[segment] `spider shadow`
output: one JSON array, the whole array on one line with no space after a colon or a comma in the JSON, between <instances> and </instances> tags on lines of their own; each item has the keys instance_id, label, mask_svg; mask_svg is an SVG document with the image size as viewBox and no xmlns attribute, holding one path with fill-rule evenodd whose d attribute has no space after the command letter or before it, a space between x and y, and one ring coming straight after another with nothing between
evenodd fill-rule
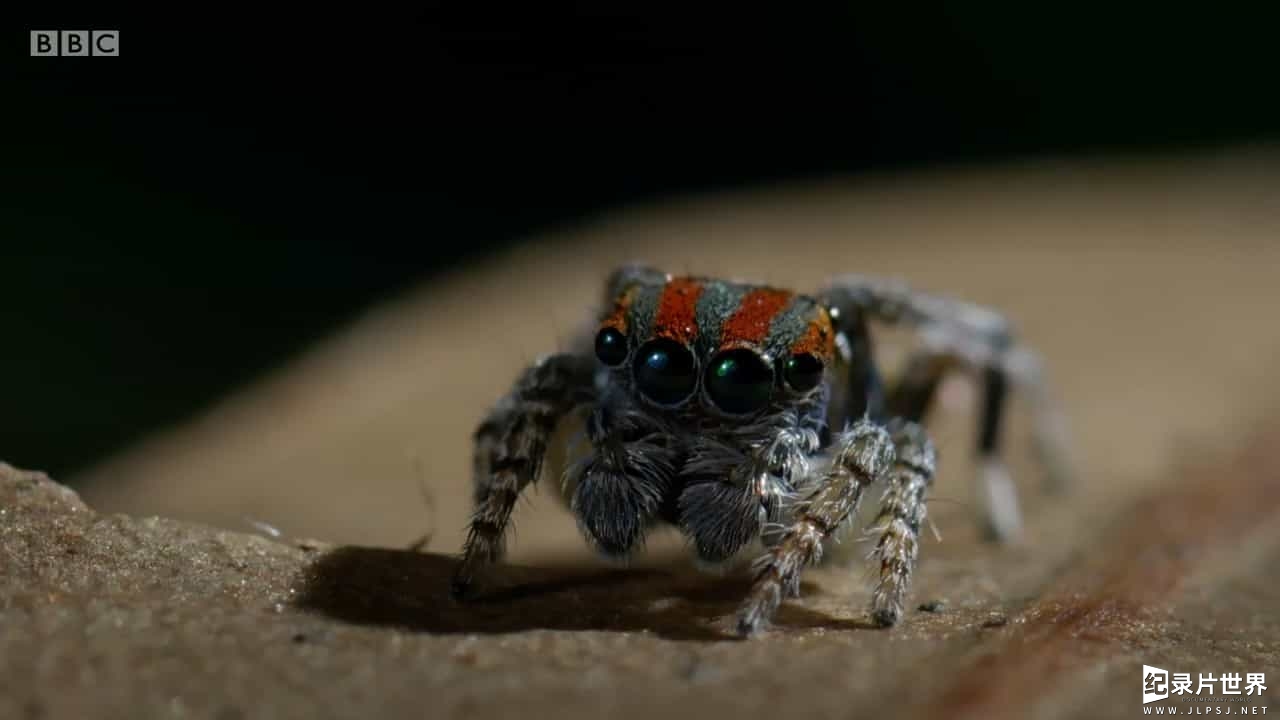
<instances>
[{"instance_id":1,"label":"spider shadow","mask_svg":"<svg viewBox=\"0 0 1280 720\"><path fill-rule=\"evenodd\" d=\"M478 633L496 634L538 629L581 631L648 632L669 639L685 641L727 641L739 639L732 631L735 610L751 585L749 576L714 577L683 569L532 568L501 565L490 568L484 585L473 598L457 602L448 591L456 560L448 555L343 545L319 555L303 570L296 608L355 624L392 627L437 634ZM867 629L876 627L867 621L834 618L785 602L775 618L774 627L780 630L827 629ZM820 592L817 587L805 582L801 590L806 596Z\"/></svg>"}]
</instances>

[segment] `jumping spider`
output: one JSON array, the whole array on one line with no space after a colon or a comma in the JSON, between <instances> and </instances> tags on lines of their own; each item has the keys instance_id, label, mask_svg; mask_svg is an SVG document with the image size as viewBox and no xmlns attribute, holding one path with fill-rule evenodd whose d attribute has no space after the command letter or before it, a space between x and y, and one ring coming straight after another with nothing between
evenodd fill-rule
<instances>
[{"instance_id":1,"label":"jumping spider","mask_svg":"<svg viewBox=\"0 0 1280 720\"><path fill-rule=\"evenodd\" d=\"M922 293L895 281L863 276L839 276L814 296L743 282L669 274L633 264L611 274L600 318L574 351L546 356L528 367L475 431L475 510L453 584L454 596L464 596L479 569L503 556L505 528L520 493L539 476L550 437L563 418L581 412L590 450L564 473L564 495L586 539L604 555L623 558L641 546L645 532L658 523L674 524L687 537L700 563L723 564L757 541L767 550L757 562L754 583L737 616L738 632L749 636L769 623L784 595L797 596L801 568L820 559L824 543L849 522L869 485L883 486L882 506L870 531L880 537L873 554L880 568L870 616L884 627L898 622L918 551L918 536L937 462L935 446L921 424L944 374L956 368L973 369L983 378L977 483L983 522L994 539L1009 537L1019 529L1019 512L1013 486L997 455L1007 390L1015 383L1031 391L1038 444L1052 480L1068 475L1060 417L1049 403L1034 355L1013 345L1008 323L995 311ZM892 388L883 387L873 355L869 321L912 327L923 341Z\"/></svg>"}]
</instances>

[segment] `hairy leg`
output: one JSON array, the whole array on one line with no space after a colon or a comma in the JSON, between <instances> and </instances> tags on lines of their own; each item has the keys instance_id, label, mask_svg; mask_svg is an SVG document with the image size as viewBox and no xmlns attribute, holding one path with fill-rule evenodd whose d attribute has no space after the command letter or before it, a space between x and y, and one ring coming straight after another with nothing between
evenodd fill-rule
<instances>
[{"instance_id":1,"label":"hairy leg","mask_svg":"<svg viewBox=\"0 0 1280 720\"><path fill-rule=\"evenodd\" d=\"M851 316L847 314L840 319L837 346L847 368L843 397L844 401L837 416L838 426L866 417L878 422L885 421L886 398L884 384L875 360L873 340L864 315L858 314Z\"/></svg>"},{"instance_id":2,"label":"hairy leg","mask_svg":"<svg viewBox=\"0 0 1280 720\"><path fill-rule=\"evenodd\" d=\"M1010 379L1002 366L987 366L978 371L982 378L982 397L976 446L977 464L973 487L986 534L993 539L1008 539L1018 534L1021 524L1016 488L1000 456L1002 436ZM915 423L925 423L940 385L947 373L964 366L964 359L946 348L929 347L911 354L903 373L889 395L887 406L890 416Z\"/></svg>"},{"instance_id":3,"label":"hairy leg","mask_svg":"<svg viewBox=\"0 0 1280 720\"><path fill-rule=\"evenodd\" d=\"M910 355L896 382L890 390L886 402L886 414L892 418L900 418L922 424L926 422L941 383L945 376L959 365L959 360L954 356L929 349L920 349Z\"/></svg>"},{"instance_id":4,"label":"hairy leg","mask_svg":"<svg viewBox=\"0 0 1280 720\"><path fill-rule=\"evenodd\" d=\"M841 317L874 318L890 324L901 324L916 328L927 348L912 358L901 381L888 396L888 415L922 422L943 375L954 367L966 366L980 373L983 379L983 398L977 447L977 474L974 485L987 534L994 539L1007 539L1017 535L1022 524L1015 487L1000 456L1000 440L1009 389L1017 387L1029 398L1034 420L1033 432L1039 459L1046 469L1046 486L1055 489L1065 486L1072 474L1063 417L1050 398L1035 352L1014 345L1012 329L1003 317L990 309L948 298L926 294L889 279L853 275L837 278L822 294Z\"/></svg>"},{"instance_id":5,"label":"hairy leg","mask_svg":"<svg viewBox=\"0 0 1280 720\"><path fill-rule=\"evenodd\" d=\"M540 473L548 441L559 420L579 404L590 401L594 393L593 379L594 365L590 356L558 354L544 358L527 368L519 377L510 393L497 403L474 433L474 509L460 562L454 574L452 589L455 596L465 595L480 568L501 558L504 551L505 532L514 506L520 494Z\"/></svg>"},{"instance_id":6,"label":"hairy leg","mask_svg":"<svg viewBox=\"0 0 1280 720\"><path fill-rule=\"evenodd\" d=\"M1005 355L1003 368L1012 386L1028 399L1032 416L1032 436L1039 462L1045 469L1045 487L1047 491L1056 492L1068 489L1077 474L1074 464L1075 456L1065 415L1051 392L1040 357L1035 353L1024 348L1015 348Z\"/></svg>"},{"instance_id":7,"label":"hairy leg","mask_svg":"<svg viewBox=\"0 0 1280 720\"><path fill-rule=\"evenodd\" d=\"M885 429L869 420L862 420L838 436L832 451L830 466L809 496L795 507L795 520L779 543L762 558L751 592L739 610L737 628L741 635L754 634L771 620L784 596L797 594L802 569L820 559L824 541L834 533L856 509L867 486L885 477L895 459L893 440Z\"/></svg>"},{"instance_id":8,"label":"hairy leg","mask_svg":"<svg viewBox=\"0 0 1280 720\"><path fill-rule=\"evenodd\" d=\"M884 626L894 625L902 615L904 600L918 556L920 527L926 515L925 492L932 483L937 464L937 454L931 439L918 423L895 418L887 427L896 448L896 461L889 475L881 509L870 532L879 534L879 540L872 556L879 563L879 579L873 594L871 613L873 620Z\"/></svg>"}]
</instances>

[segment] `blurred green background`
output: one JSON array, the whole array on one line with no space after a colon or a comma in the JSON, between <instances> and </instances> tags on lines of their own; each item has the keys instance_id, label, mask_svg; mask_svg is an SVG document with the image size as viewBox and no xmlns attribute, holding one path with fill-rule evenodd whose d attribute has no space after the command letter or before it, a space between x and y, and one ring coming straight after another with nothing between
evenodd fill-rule
<instances>
[{"instance_id":1,"label":"blurred green background","mask_svg":"<svg viewBox=\"0 0 1280 720\"><path fill-rule=\"evenodd\" d=\"M760 12L738 8L431 6L381 15L359 10L179 16L179 11L32 15L5 32L3 158L0 162L0 460L65 476L161 427L188 417L231 389L280 364L364 308L461 262L477 262L541 229L577 221L602 209L681 193L775 183L805 177L1110 152L1138 153L1276 141L1280 132L1273 16L1158 6L1053 9L1000 3L903 8L840 6ZM29 29L118 28L120 58L29 58Z\"/></svg>"}]
</instances>

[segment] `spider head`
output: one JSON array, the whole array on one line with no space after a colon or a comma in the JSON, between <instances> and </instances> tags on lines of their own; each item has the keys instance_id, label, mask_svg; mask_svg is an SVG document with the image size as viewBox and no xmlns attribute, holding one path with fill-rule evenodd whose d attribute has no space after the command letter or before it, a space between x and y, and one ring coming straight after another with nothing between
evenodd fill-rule
<instances>
[{"instance_id":1,"label":"spider head","mask_svg":"<svg viewBox=\"0 0 1280 720\"><path fill-rule=\"evenodd\" d=\"M827 369L834 355L835 334L828 311L814 299L785 290L702 277L674 277L652 271L641 271L614 280L610 307L602 319L595 338L595 354L602 364L612 369L611 380L621 383L635 400L647 407L679 415L710 416L724 422L747 422L809 400L827 380Z\"/></svg>"}]
</instances>

